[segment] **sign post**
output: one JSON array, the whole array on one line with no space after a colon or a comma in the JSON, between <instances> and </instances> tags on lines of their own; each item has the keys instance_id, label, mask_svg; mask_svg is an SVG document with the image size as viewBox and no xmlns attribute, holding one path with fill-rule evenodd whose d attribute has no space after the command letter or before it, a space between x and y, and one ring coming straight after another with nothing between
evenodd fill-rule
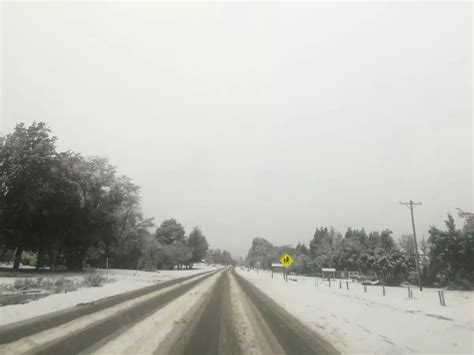
<instances>
[{"instance_id":1,"label":"sign post","mask_svg":"<svg viewBox=\"0 0 474 355\"><path fill-rule=\"evenodd\" d=\"M287 269L291 266L294 262L293 258L287 253L285 253L280 259L281 264ZM288 269L285 274L284 272L284 276L286 283L288 280Z\"/></svg>"}]
</instances>

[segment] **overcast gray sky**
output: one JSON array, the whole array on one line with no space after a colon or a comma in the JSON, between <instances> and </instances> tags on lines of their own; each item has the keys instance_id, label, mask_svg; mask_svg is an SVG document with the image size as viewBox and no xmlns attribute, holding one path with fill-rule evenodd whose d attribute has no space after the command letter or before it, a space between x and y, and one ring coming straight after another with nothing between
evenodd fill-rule
<instances>
[{"instance_id":1,"label":"overcast gray sky","mask_svg":"<svg viewBox=\"0 0 474 355\"><path fill-rule=\"evenodd\" d=\"M332 225L343 233L348 226L377 230L389 228L397 235L411 231L409 210L399 204L399 200L423 201L423 205L415 210L419 234L427 236L428 225L442 226L447 212L455 213L457 207L473 211L472 140L472 13L470 3L299 3L224 3L59 3L2 3L2 110L0 131L6 134L19 122L46 121L59 138L58 149L108 157L112 163L142 186L143 209L147 216L154 216L157 223L174 216L189 232L194 225L201 226L212 247L229 249L235 256L245 255L254 236L265 237L278 245L310 241L316 227Z\"/></svg>"}]
</instances>

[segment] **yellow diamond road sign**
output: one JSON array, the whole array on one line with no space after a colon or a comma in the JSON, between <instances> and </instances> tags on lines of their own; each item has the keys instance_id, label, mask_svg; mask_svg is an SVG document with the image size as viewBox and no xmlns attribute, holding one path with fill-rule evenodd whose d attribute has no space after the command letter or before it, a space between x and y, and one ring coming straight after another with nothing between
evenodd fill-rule
<instances>
[{"instance_id":1,"label":"yellow diamond road sign","mask_svg":"<svg viewBox=\"0 0 474 355\"><path fill-rule=\"evenodd\" d=\"M282 264L287 268L289 268L294 262L294 261L289 254L285 253L281 258L280 260L281 264Z\"/></svg>"}]
</instances>

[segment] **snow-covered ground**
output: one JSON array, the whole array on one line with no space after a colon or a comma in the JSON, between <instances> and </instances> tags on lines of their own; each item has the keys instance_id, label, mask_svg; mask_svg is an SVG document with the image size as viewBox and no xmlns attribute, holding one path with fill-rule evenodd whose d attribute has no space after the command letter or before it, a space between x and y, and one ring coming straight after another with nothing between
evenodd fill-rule
<instances>
[{"instance_id":1,"label":"snow-covered ground","mask_svg":"<svg viewBox=\"0 0 474 355\"><path fill-rule=\"evenodd\" d=\"M43 298L25 304L9 305L0 307L0 325L7 324L71 307L81 303L85 303L148 286L158 283L201 273L215 269L215 267L208 266L204 264L195 264L192 270L161 270L157 272L152 272L129 270L110 269L108 272L108 277L111 281L99 287L81 288L75 291L67 293L53 294ZM0 286L14 283L16 277L0 277ZM79 275L67 276L72 279L83 277ZM42 277L48 277L48 274L43 274ZM25 278L20 274L18 278Z\"/></svg>"},{"instance_id":2,"label":"snow-covered ground","mask_svg":"<svg viewBox=\"0 0 474 355\"><path fill-rule=\"evenodd\" d=\"M344 353L387 353L394 354L415 352L420 353L461 353L472 354L474 350L474 292L445 291L446 308L440 305L436 289L413 290L413 299L409 299L407 289L402 287L386 287L386 296L382 296L382 286L367 286L367 294L361 284L349 282L349 291L344 281L339 289L339 280L333 281L330 288L327 281L318 280L317 286L314 278L298 276L289 278L298 280L285 282L280 273L271 278L271 272L241 270L237 268L238 273L247 279L291 313L324 337Z\"/></svg>"}]
</instances>

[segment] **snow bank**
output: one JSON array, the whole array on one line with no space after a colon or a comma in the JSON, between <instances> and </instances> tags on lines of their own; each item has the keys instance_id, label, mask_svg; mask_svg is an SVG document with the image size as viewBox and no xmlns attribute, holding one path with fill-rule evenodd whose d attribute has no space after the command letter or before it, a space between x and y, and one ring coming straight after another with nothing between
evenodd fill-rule
<instances>
[{"instance_id":1,"label":"snow bank","mask_svg":"<svg viewBox=\"0 0 474 355\"><path fill-rule=\"evenodd\" d=\"M382 296L382 286L367 286L367 294L361 284L349 282L349 291L343 281L340 289L338 280L332 282L330 288L327 281L306 277L289 277L298 281L284 281L281 274L275 274L272 280L270 272L259 272L237 269L238 273L246 278L290 312L324 337L344 353L407 353L412 352L435 353L461 353L472 354L474 347L474 313L473 292L445 291L446 307L440 305L436 289L426 289L422 292L413 288L413 299L408 298L408 289L401 287L386 287L386 296Z\"/></svg>"},{"instance_id":2,"label":"snow bank","mask_svg":"<svg viewBox=\"0 0 474 355\"><path fill-rule=\"evenodd\" d=\"M107 276L113 281L100 287L82 288L72 292L67 293L55 294L25 304L11 305L0 307L0 325L6 324L42 315L74 306L81 303L85 303L148 286L153 284L206 272L216 269L202 264L195 264L194 268L190 270L161 270L158 272L152 272L129 270L110 269ZM13 283L16 277L0 277L0 286ZM48 277L48 274L42 274L43 277ZM18 278L25 278L20 274ZM70 278L76 278L80 276L74 276Z\"/></svg>"}]
</instances>

